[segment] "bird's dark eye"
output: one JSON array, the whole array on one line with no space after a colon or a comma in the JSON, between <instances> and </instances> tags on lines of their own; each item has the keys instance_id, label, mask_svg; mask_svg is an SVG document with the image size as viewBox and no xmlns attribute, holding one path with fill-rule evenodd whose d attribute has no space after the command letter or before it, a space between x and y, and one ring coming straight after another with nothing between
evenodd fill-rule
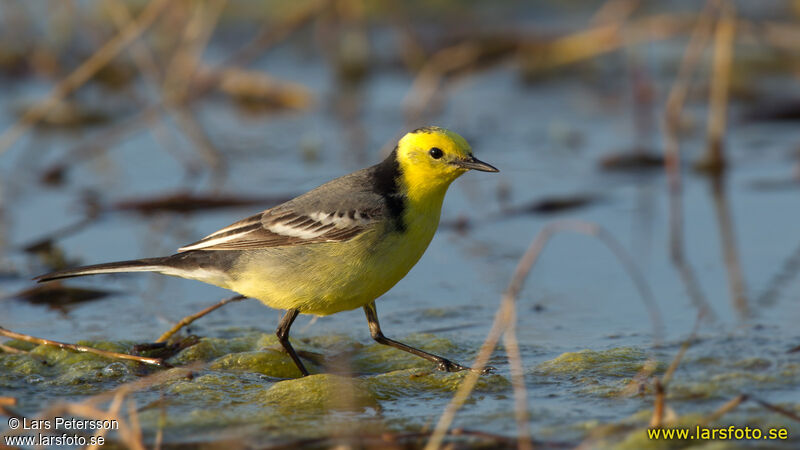
<instances>
[{"instance_id":1,"label":"bird's dark eye","mask_svg":"<svg viewBox=\"0 0 800 450\"><path fill-rule=\"evenodd\" d=\"M432 147L429 151L430 156L435 159L440 159L443 155L443 151L436 147Z\"/></svg>"}]
</instances>

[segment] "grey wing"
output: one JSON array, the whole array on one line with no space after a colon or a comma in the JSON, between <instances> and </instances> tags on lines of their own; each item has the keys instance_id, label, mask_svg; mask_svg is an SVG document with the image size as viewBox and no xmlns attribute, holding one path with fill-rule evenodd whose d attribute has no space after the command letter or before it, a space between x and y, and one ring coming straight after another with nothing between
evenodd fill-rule
<instances>
[{"instance_id":1,"label":"grey wing","mask_svg":"<svg viewBox=\"0 0 800 450\"><path fill-rule=\"evenodd\" d=\"M194 250L238 250L329 242L346 241L360 234L377 224L386 215L384 201L380 195L359 188L362 184L349 179L352 175L331 182L284 204L237 222L214 233L197 242L180 248L179 252Z\"/></svg>"}]
</instances>

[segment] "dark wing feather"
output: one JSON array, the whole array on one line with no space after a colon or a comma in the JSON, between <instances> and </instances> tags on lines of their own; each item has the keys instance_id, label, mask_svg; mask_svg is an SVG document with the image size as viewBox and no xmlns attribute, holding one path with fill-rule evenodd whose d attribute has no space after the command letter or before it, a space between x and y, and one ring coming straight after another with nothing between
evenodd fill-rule
<instances>
[{"instance_id":1,"label":"dark wing feather","mask_svg":"<svg viewBox=\"0 0 800 450\"><path fill-rule=\"evenodd\" d=\"M325 184L288 202L230 225L193 244L183 247L178 251L201 250L237 250L346 241L381 223L386 223L402 230L402 209L388 207L396 204L397 193L377 189L378 181L388 177L394 179L395 173L380 175L385 163L358 171Z\"/></svg>"},{"instance_id":2,"label":"dark wing feather","mask_svg":"<svg viewBox=\"0 0 800 450\"><path fill-rule=\"evenodd\" d=\"M218 231L195 243L182 247L178 251L201 250L238 250L329 242L346 241L363 232L375 223L378 216L377 211L355 211L323 213L319 212L303 215L290 212L268 210L260 214L250 217Z\"/></svg>"}]
</instances>

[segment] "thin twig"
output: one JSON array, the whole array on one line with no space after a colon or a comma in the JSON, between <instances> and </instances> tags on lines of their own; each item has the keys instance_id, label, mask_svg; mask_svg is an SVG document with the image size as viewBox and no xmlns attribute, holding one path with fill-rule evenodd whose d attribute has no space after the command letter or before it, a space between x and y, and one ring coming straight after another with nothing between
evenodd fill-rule
<instances>
[{"instance_id":1,"label":"thin twig","mask_svg":"<svg viewBox=\"0 0 800 450\"><path fill-rule=\"evenodd\" d=\"M714 1L708 0L695 25L679 66L678 74L667 99L663 125L665 171L667 175L669 188L669 205L670 253L671 259L679 274L695 307L704 314L712 310L705 296L690 264L686 261L684 251L682 191L681 158L679 133L680 134L682 110L685 103L692 77L709 40L713 24L712 14Z\"/></svg>"},{"instance_id":2,"label":"thin twig","mask_svg":"<svg viewBox=\"0 0 800 450\"><path fill-rule=\"evenodd\" d=\"M116 396L121 395L125 396L138 391L173 381L190 377L194 371L201 370L207 367L208 363L197 362L180 367L176 367L166 371L158 371L154 373L123 384L115 388L95 395L85 399L82 403L91 406L96 406L111 401Z\"/></svg>"},{"instance_id":3,"label":"thin twig","mask_svg":"<svg viewBox=\"0 0 800 450\"><path fill-rule=\"evenodd\" d=\"M176 103L164 105L170 109L170 115L188 138L194 144L193 147L216 176L215 182L220 183L224 181L226 162L221 152L215 146L208 135L199 123L190 109Z\"/></svg>"},{"instance_id":4,"label":"thin twig","mask_svg":"<svg viewBox=\"0 0 800 450\"><path fill-rule=\"evenodd\" d=\"M108 411L106 417L119 417L119 412L123 402L125 395L121 393L115 396L109 406ZM98 442L97 438L101 436L105 436L108 429L104 427L100 427L94 434L95 440L94 439L95 444L89 446L85 450L98 450L100 446Z\"/></svg>"},{"instance_id":5,"label":"thin twig","mask_svg":"<svg viewBox=\"0 0 800 450\"><path fill-rule=\"evenodd\" d=\"M21 246L21 250L28 252L34 252L38 249L46 248L56 241L77 233L83 230L89 225L97 219L96 211L90 211L85 217L78 221L60 228L42 237Z\"/></svg>"},{"instance_id":6,"label":"thin twig","mask_svg":"<svg viewBox=\"0 0 800 450\"><path fill-rule=\"evenodd\" d=\"M656 378L654 382L654 388L655 392L653 412L649 426L652 427L659 427L662 425L663 421L665 405L665 389L659 378Z\"/></svg>"},{"instance_id":7,"label":"thin twig","mask_svg":"<svg viewBox=\"0 0 800 450\"><path fill-rule=\"evenodd\" d=\"M42 345L54 346L64 349L80 352L92 353L109 358L118 359L131 360L153 365L169 367L161 358L153 358L143 357L98 349L81 345L65 343L14 332L0 326L0 335L15 339Z\"/></svg>"},{"instance_id":8,"label":"thin twig","mask_svg":"<svg viewBox=\"0 0 800 450\"><path fill-rule=\"evenodd\" d=\"M2 344L0 344L0 351L11 354L25 354L29 352L22 350L9 346ZM1 397L0 397L1 400L3 398ZM2 404L1 401L0 404Z\"/></svg>"},{"instance_id":9,"label":"thin twig","mask_svg":"<svg viewBox=\"0 0 800 450\"><path fill-rule=\"evenodd\" d=\"M200 57L209 40L227 0L212 0L208 2L196 2L192 15L185 27L181 42L167 69L162 89L164 105L178 126L193 144L193 148L217 176L217 182L224 182L225 161L221 153L214 145L202 127L198 124L191 111L184 106L185 101L189 95L189 88L193 83L197 70L200 65Z\"/></svg>"},{"instance_id":10,"label":"thin twig","mask_svg":"<svg viewBox=\"0 0 800 450\"><path fill-rule=\"evenodd\" d=\"M696 336L703 318L702 312L699 312L697 316L692 330L689 335L682 344L678 352L675 356L665 372L661 378L661 382L665 387L669 384L683 357L688 349L696 338Z\"/></svg>"},{"instance_id":11,"label":"thin twig","mask_svg":"<svg viewBox=\"0 0 800 450\"><path fill-rule=\"evenodd\" d=\"M134 442L143 449L147 448L143 445L143 439L142 432L135 400L132 397L128 399L128 413L129 425L128 429L130 434L125 441L128 442Z\"/></svg>"},{"instance_id":12,"label":"thin twig","mask_svg":"<svg viewBox=\"0 0 800 450\"><path fill-rule=\"evenodd\" d=\"M682 109L688 94L691 79L709 39L713 23L713 19L711 14L713 1L708 0L703 11L698 18L681 61L676 79L669 93L667 100L664 120L665 158L665 169L668 176L671 194L679 194L681 190L680 162L681 163L679 139ZM673 226L682 226L682 216L672 217ZM682 252L682 245L676 248L675 243L676 239L673 231L673 258L676 252ZM682 244L681 240L676 241Z\"/></svg>"},{"instance_id":13,"label":"thin twig","mask_svg":"<svg viewBox=\"0 0 800 450\"><path fill-rule=\"evenodd\" d=\"M666 390L680 363L694 340L696 336L705 313L707 313L703 310L699 310L694 325L690 334L684 341L665 372L661 377L654 380L655 395L653 415L650 422L651 427L661 426L665 407Z\"/></svg>"},{"instance_id":14,"label":"thin twig","mask_svg":"<svg viewBox=\"0 0 800 450\"><path fill-rule=\"evenodd\" d=\"M163 109L156 104L145 109L142 115L147 115L147 123L151 126L151 130L154 137L165 150L173 153L176 158L182 162L189 174L197 171L196 164L175 151L179 146L162 120ZM161 77L155 57L146 44L141 41L137 41L131 47L132 56L134 62L156 93L162 93ZM106 0L105 5L117 27L121 30L133 19L126 5L120 0ZM164 108L169 108L171 96L163 96ZM210 161L213 168L218 158L214 157ZM206 155L205 148L201 148L201 154Z\"/></svg>"},{"instance_id":15,"label":"thin twig","mask_svg":"<svg viewBox=\"0 0 800 450\"><path fill-rule=\"evenodd\" d=\"M734 7L730 1L725 1L721 9L721 16L715 29L713 62L710 82L711 86L709 103L708 136L706 155L698 164L700 168L713 173L719 173L723 171L725 166L725 158L723 152L723 140L726 128L728 100L733 48L733 44L735 37L735 12Z\"/></svg>"},{"instance_id":16,"label":"thin twig","mask_svg":"<svg viewBox=\"0 0 800 450\"><path fill-rule=\"evenodd\" d=\"M224 299L217 303L204 309L197 313L187 316L182 319L169 330L161 335L155 342L158 343L164 342L167 340L182 328L190 324L196 320L225 305L232 302L244 300L249 298L241 295L237 295L235 296Z\"/></svg>"},{"instance_id":17,"label":"thin twig","mask_svg":"<svg viewBox=\"0 0 800 450\"><path fill-rule=\"evenodd\" d=\"M318 0L308 3L304 3L278 24L270 23L265 24L258 32L256 37L229 58L210 71L211 76L199 80L193 87L187 101L200 97L212 89L218 86L224 73L223 68L229 68L245 66L249 65L266 50L280 42L292 33L310 22L331 4L333 0Z\"/></svg>"},{"instance_id":18,"label":"thin twig","mask_svg":"<svg viewBox=\"0 0 800 450\"><path fill-rule=\"evenodd\" d=\"M100 408L95 404L86 401L79 403L68 403L58 404L53 406L36 418L50 418L67 415L81 417L98 420L104 420L115 419L118 426L119 427L117 431L126 448L137 450L146 450L140 435L133 430L129 421L125 421L122 416L109 417L109 411ZM115 395L120 394L117 390ZM123 396L128 394L122 394Z\"/></svg>"},{"instance_id":19,"label":"thin twig","mask_svg":"<svg viewBox=\"0 0 800 450\"><path fill-rule=\"evenodd\" d=\"M615 22L621 22L628 19L636 10L640 5L640 0L607 0L593 15L589 22L592 25L602 25Z\"/></svg>"},{"instance_id":20,"label":"thin twig","mask_svg":"<svg viewBox=\"0 0 800 450\"><path fill-rule=\"evenodd\" d=\"M643 18L624 22L624 15L617 21L606 23L559 37L549 42L543 43L535 41L526 44L523 48L523 56L534 62L528 62L531 70L547 70L588 60L617 50L623 47L670 38L682 32L691 18L672 14L655 14Z\"/></svg>"},{"instance_id":21,"label":"thin twig","mask_svg":"<svg viewBox=\"0 0 800 450\"><path fill-rule=\"evenodd\" d=\"M705 425L716 421L722 417L726 414L736 409L739 405L748 400L748 396L745 394L740 394L734 398L724 404L711 414L705 418L700 422L703 425Z\"/></svg>"},{"instance_id":22,"label":"thin twig","mask_svg":"<svg viewBox=\"0 0 800 450\"><path fill-rule=\"evenodd\" d=\"M211 0L203 2L195 2L193 12L184 29L180 44L166 71L163 87L164 97L168 104L180 104L186 96L191 83L187 81L192 79L199 65L200 57L210 38L217 21L228 0Z\"/></svg>"},{"instance_id":23,"label":"thin twig","mask_svg":"<svg viewBox=\"0 0 800 450\"><path fill-rule=\"evenodd\" d=\"M752 396L747 396L753 401L754 401L763 407L769 410L782 415L791 419L797 422L800 422L800 415L791 411L773 404L757 398L753 398Z\"/></svg>"},{"instance_id":24,"label":"thin twig","mask_svg":"<svg viewBox=\"0 0 800 450\"><path fill-rule=\"evenodd\" d=\"M518 343L516 336L516 320L515 301L510 312L511 317L504 335L504 344L507 352L510 368L515 407L515 416L517 423L517 429L518 449L523 450L532 450L531 435L528 423L529 419L527 393L525 386L524 369Z\"/></svg>"},{"instance_id":25,"label":"thin twig","mask_svg":"<svg viewBox=\"0 0 800 450\"><path fill-rule=\"evenodd\" d=\"M0 136L0 155L9 148L33 125L46 116L48 112L68 95L86 82L108 63L128 45L136 39L152 25L170 3L168 0L151 0L139 16L136 21L131 23L122 31L107 42L82 64L53 88L45 99L26 111L24 115Z\"/></svg>"},{"instance_id":26,"label":"thin twig","mask_svg":"<svg viewBox=\"0 0 800 450\"><path fill-rule=\"evenodd\" d=\"M474 388L482 370L486 365L502 334L507 332L508 328L514 317L514 304L529 273L538 259L545 245L557 232L570 231L589 235L599 239L610 248L615 257L619 258L623 266L632 278L640 294L651 313L654 329L654 341L658 341L663 327L658 310L646 281L630 257L611 235L598 225L581 221L570 220L555 222L547 225L538 233L519 261L496 314L491 328L470 371L466 376L440 418L425 448L427 450L435 450L439 449L458 411L466 401Z\"/></svg>"},{"instance_id":27,"label":"thin twig","mask_svg":"<svg viewBox=\"0 0 800 450\"><path fill-rule=\"evenodd\" d=\"M770 277L763 292L755 297L754 303L760 307L771 306L780 294L781 290L791 283L800 273L800 245L797 245L792 251L787 259L782 263L780 268Z\"/></svg>"},{"instance_id":28,"label":"thin twig","mask_svg":"<svg viewBox=\"0 0 800 450\"><path fill-rule=\"evenodd\" d=\"M130 46L131 55L134 63L145 77L151 83L158 83L161 77L159 71L158 64L150 51L143 41L136 41ZM105 0L103 3L104 8L110 16L116 27L121 31L126 27L134 20L130 13L128 6L121 0Z\"/></svg>"},{"instance_id":29,"label":"thin twig","mask_svg":"<svg viewBox=\"0 0 800 450\"><path fill-rule=\"evenodd\" d=\"M742 320L747 319L750 315L750 309L746 291L746 285L737 247L732 215L725 191L724 180L721 175L715 175L711 177L712 189L712 195L715 212L719 228L719 235L721 242L722 256L726 271L732 306Z\"/></svg>"}]
</instances>

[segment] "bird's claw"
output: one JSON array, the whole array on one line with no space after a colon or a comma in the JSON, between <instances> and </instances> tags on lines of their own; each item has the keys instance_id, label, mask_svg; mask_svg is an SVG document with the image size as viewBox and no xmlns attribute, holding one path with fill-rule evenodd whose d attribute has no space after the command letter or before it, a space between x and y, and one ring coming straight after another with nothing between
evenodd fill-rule
<instances>
[{"instance_id":1,"label":"bird's claw","mask_svg":"<svg viewBox=\"0 0 800 450\"><path fill-rule=\"evenodd\" d=\"M480 369L480 373L485 375L488 374L492 374L496 372L498 370L493 366L485 366L481 371Z\"/></svg>"},{"instance_id":2,"label":"bird's claw","mask_svg":"<svg viewBox=\"0 0 800 450\"><path fill-rule=\"evenodd\" d=\"M471 371L476 371L476 370L466 366L461 365L445 359L443 359L438 362L437 369L442 371L449 372L456 372L468 370ZM486 366L481 370L477 371L481 374L491 374L495 372L496 368L492 366Z\"/></svg>"},{"instance_id":3,"label":"bird's claw","mask_svg":"<svg viewBox=\"0 0 800 450\"><path fill-rule=\"evenodd\" d=\"M443 360L438 361L437 368L438 370L448 372L457 372L465 369L464 367L458 364L445 359L441 359Z\"/></svg>"}]
</instances>

